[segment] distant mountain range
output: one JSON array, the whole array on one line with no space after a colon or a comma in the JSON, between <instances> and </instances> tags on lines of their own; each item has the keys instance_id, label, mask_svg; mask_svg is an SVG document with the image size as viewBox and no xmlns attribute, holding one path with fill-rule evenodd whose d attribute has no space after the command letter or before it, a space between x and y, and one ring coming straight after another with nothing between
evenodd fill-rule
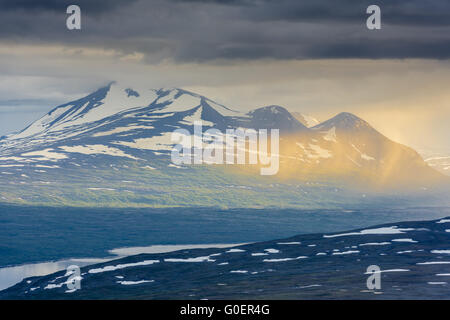
<instances>
[{"instance_id":1,"label":"distant mountain range","mask_svg":"<svg viewBox=\"0 0 450 320\"><path fill-rule=\"evenodd\" d=\"M159 205L184 204L182 199L159 202L158 197L161 193L178 191L172 184L198 184L190 189L209 185L230 185L240 188L257 188L264 184L280 183L285 185L292 184L325 185L331 190L341 186L357 188L370 186L379 190L394 188L418 190L448 181L442 175L427 165L417 152L403 145L393 142L375 130L365 121L350 113L341 113L331 119L321 123L311 117L297 113L292 114L281 106L270 106L259 108L245 114L231 109L203 96L180 89L151 89L133 88L116 83L112 83L83 98L58 106L20 132L3 137L0 141L0 177L7 179L9 183L0 187L0 201L27 203L76 203L119 202ZM176 129L186 129L192 132L194 122L201 120L205 129L214 128L224 131L229 128L280 129L280 171L277 176L262 180L252 168L217 166L176 166L169 161L172 148L171 133ZM153 183L151 187L139 188L136 180L145 176ZM209 191L202 194L203 200L196 204L207 204L215 203ZM119 189L129 192L126 200L117 187L127 183L129 180L130 187ZM71 186L71 191L60 189L64 182ZM268 203L252 202L256 205L274 204L271 199ZM93 192L98 195L86 195Z\"/></svg>"},{"instance_id":2,"label":"distant mountain range","mask_svg":"<svg viewBox=\"0 0 450 320\"><path fill-rule=\"evenodd\" d=\"M45 276L29 278L12 287L0 292L0 299L216 299L447 299L450 282L450 251L448 245L450 239L449 218L432 221L406 222L374 226L369 228L329 234L313 234L296 236L286 239L249 244L230 248L191 249L159 254L141 254L81 268L79 275L80 289L75 291L66 286L73 273L62 271ZM380 289L367 288L367 279L373 274L367 271L373 264L379 268L376 272L380 277Z\"/></svg>"}]
</instances>

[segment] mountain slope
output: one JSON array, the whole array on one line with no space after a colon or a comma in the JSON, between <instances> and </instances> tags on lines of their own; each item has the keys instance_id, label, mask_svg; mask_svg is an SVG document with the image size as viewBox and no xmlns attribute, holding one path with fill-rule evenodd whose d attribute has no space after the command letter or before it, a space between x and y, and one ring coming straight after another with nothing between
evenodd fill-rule
<instances>
[{"instance_id":1,"label":"mountain slope","mask_svg":"<svg viewBox=\"0 0 450 320\"><path fill-rule=\"evenodd\" d=\"M313 127L319 124L320 122L315 118L311 116L298 112L292 112L291 114L301 123L305 126L309 128Z\"/></svg>"},{"instance_id":2,"label":"mountain slope","mask_svg":"<svg viewBox=\"0 0 450 320\"><path fill-rule=\"evenodd\" d=\"M287 177L294 175L312 177L322 180L333 179L344 181L355 187L372 185L376 188L382 188L390 187L407 189L412 186L426 186L445 181L442 175L430 168L417 152L412 149L392 141L378 132L365 121L350 113L341 113L336 116L318 125L311 128L309 132L299 135L288 135L284 137L280 148L283 152L284 173Z\"/></svg>"}]
</instances>

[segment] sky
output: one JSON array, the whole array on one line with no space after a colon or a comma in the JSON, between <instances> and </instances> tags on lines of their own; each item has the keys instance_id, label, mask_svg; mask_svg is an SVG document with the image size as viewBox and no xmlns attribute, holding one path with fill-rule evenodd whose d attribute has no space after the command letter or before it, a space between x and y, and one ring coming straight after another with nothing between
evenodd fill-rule
<instances>
[{"instance_id":1,"label":"sky","mask_svg":"<svg viewBox=\"0 0 450 320\"><path fill-rule=\"evenodd\" d=\"M450 2L446 0L381 0L375 2L381 9L381 30L368 30L366 26L366 10L373 0L224 0L220 1L194 0L111 0L107 1L71 0L32 1L28 0L0 0L0 135L20 130L59 104L81 97L114 80L130 84L145 84L150 88L179 87L196 92L235 109L245 111L268 105L281 105L289 110L309 114L323 121L345 110L360 116L389 138L416 148L450 148L450 125ZM81 30L67 30L66 25L66 7L75 3L81 7Z\"/></svg>"}]
</instances>

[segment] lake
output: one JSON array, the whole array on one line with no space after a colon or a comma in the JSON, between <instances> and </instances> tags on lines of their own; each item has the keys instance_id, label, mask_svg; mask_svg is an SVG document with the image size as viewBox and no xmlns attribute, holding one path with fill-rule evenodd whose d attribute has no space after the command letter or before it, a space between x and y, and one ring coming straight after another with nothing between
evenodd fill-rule
<instances>
[{"instance_id":1,"label":"lake","mask_svg":"<svg viewBox=\"0 0 450 320\"><path fill-rule=\"evenodd\" d=\"M135 247L144 247L156 245L217 244L244 243L277 239L305 233L330 232L341 231L397 221L427 220L450 216L450 208L405 208L387 209L387 208L323 210L273 209L234 209L226 210L214 208L115 209L99 208L76 208L30 207L0 205L0 267L10 266L75 258L101 258L112 255L108 252L114 248Z\"/></svg>"}]
</instances>

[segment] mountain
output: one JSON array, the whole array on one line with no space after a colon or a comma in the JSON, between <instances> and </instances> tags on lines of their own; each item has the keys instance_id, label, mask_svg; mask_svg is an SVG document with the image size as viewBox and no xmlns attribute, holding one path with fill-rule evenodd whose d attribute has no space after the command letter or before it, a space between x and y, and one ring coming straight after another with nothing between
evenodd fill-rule
<instances>
[{"instance_id":1,"label":"mountain","mask_svg":"<svg viewBox=\"0 0 450 320\"><path fill-rule=\"evenodd\" d=\"M60 157L65 157L70 147L80 142L87 143L106 143L115 148L120 145L131 146L138 139L148 139L149 144L135 149L160 150L170 151L172 147L168 135L176 128L192 129L193 121L202 121L203 127L212 127L222 130L241 127L258 129L277 128L282 132L295 132L307 129L284 108L277 106L262 107L245 114L232 110L205 97L180 89L163 89L155 90L143 89L139 91L112 83L83 98L57 107L41 118L17 134L11 135L1 140L0 151L2 155L15 154L50 146L56 148L55 152L62 152ZM153 143L157 145L152 149Z\"/></svg>"},{"instance_id":2,"label":"mountain","mask_svg":"<svg viewBox=\"0 0 450 320\"><path fill-rule=\"evenodd\" d=\"M284 144L280 149L286 151L284 162L287 168L286 175L291 175L295 172L301 176L313 176L317 179L336 178L340 181L345 181L355 186L372 185L378 188L395 187L406 188L419 185L425 186L444 179L440 174L430 168L417 152L410 148L392 141L371 127L367 122L352 114L343 112L330 119L311 128L308 134L286 136L284 140Z\"/></svg>"},{"instance_id":3,"label":"mountain","mask_svg":"<svg viewBox=\"0 0 450 320\"><path fill-rule=\"evenodd\" d=\"M281 105L261 107L245 114L222 105L206 97L181 89L152 89L131 87L114 82L83 98L58 106L20 132L0 138L0 176L9 182L0 186L0 201L18 203L49 204L134 206L213 205L237 206L306 205L326 205L342 201L333 193L344 188L374 187L382 190L393 187L418 191L445 181L441 175L429 167L415 151L390 140L379 133L363 120L352 114L343 113L309 129ZM225 130L243 128L280 130L280 169L276 176L259 176L259 165L238 166L204 165L181 165L172 163L170 157L174 144L171 140L172 131L183 128L193 134L194 121L201 121L204 130L211 129Z\"/></svg>"},{"instance_id":4,"label":"mountain","mask_svg":"<svg viewBox=\"0 0 450 320\"><path fill-rule=\"evenodd\" d=\"M190 299L194 300L207 299L447 299L450 273L450 261L448 244L450 240L449 218L441 220L387 224L361 229L329 234L313 234L296 236L286 239L255 243L229 248L192 249L158 254L142 254L80 268L80 290L69 290L66 285L72 273L61 271L46 276L29 278L1 292L0 299ZM373 274L368 272L368 266L378 266L375 272L380 275L380 289L367 289L367 280Z\"/></svg>"}]
</instances>

